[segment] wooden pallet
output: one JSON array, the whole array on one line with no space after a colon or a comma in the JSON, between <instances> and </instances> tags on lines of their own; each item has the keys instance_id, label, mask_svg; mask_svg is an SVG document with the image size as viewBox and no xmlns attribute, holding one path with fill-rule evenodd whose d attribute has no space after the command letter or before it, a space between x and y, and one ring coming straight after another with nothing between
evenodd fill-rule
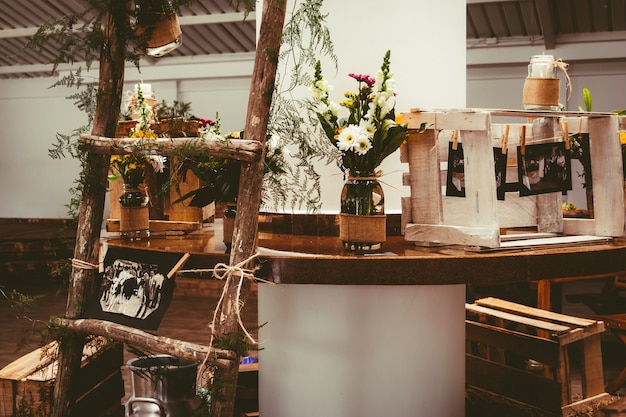
<instances>
[{"instance_id":1,"label":"wooden pallet","mask_svg":"<svg viewBox=\"0 0 626 417\"><path fill-rule=\"evenodd\" d=\"M501 398L547 412L553 415L570 415L573 411L610 397L604 390L604 383L600 339L601 334L606 329L603 322L569 316L489 297L481 299L472 304L466 304L466 338L467 342L466 361L466 383L468 387L488 392ZM582 382L582 397L575 393L572 385L570 348L578 345L583 351L580 365Z\"/></svg>"},{"instance_id":2,"label":"wooden pallet","mask_svg":"<svg viewBox=\"0 0 626 417\"><path fill-rule=\"evenodd\" d=\"M402 198L403 229L406 240L424 245L441 244L454 244L492 248L500 246L500 229L520 227L536 227L539 232L612 237L624 236L623 181L619 129L626 129L624 118L608 113L558 112L539 112L489 109L433 110L413 109L402 115L408 124L409 132L408 139L401 149L401 161L409 164L409 171L403 175L403 185L410 187L410 197ZM506 192L504 200L497 200L493 147L507 147L507 184L517 182L517 146L544 143L563 142L568 132L560 126L565 122L576 132L589 133L591 146L590 152L594 185L594 219L563 218L561 192L523 196L516 192ZM441 168L448 162L448 145L455 140L462 144L465 164L464 179L466 197L447 197L442 192L446 171ZM492 122L496 117L517 118L517 123L505 124ZM421 134L411 134L424 122L429 128Z\"/></svg>"},{"instance_id":3,"label":"wooden pallet","mask_svg":"<svg viewBox=\"0 0 626 417\"><path fill-rule=\"evenodd\" d=\"M56 376L58 365L54 358L57 348L57 342L52 342L17 359L0 370L0 417L13 417L28 410L38 410L39 415L48 415L53 386ZM123 359L123 350L121 346L96 349L93 344L88 344L84 347L81 368L77 376L76 386L78 387L76 404L73 408L73 416L91 415L95 417L123 415L121 401L124 395L124 387L120 369ZM99 338L102 345L106 342L104 338Z\"/></svg>"}]
</instances>

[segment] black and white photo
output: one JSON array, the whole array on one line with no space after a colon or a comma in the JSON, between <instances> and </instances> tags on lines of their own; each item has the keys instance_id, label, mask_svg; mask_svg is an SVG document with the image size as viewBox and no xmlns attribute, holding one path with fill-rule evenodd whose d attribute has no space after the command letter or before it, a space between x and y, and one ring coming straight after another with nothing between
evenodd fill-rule
<instances>
[{"instance_id":1,"label":"black and white photo","mask_svg":"<svg viewBox=\"0 0 626 417\"><path fill-rule=\"evenodd\" d=\"M164 253L123 248L110 247L107 251L104 263L104 269L100 280L98 297L89 304L86 315L90 318L98 318L143 329L152 330L157 329L171 301L175 284L174 277L168 278L168 274L180 258L180 254Z\"/></svg>"},{"instance_id":2,"label":"black and white photo","mask_svg":"<svg viewBox=\"0 0 626 417\"><path fill-rule=\"evenodd\" d=\"M571 162L568 153L563 142L554 142L550 143L525 145L524 150L518 146L518 173L520 185L520 195L531 195L555 192L564 192L572 189L571 168Z\"/></svg>"},{"instance_id":3,"label":"black and white photo","mask_svg":"<svg viewBox=\"0 0 626 417\"><path fill-rule=\"evenodd\" d=\"M449 144L447 178L446 191L446 196L465 197L465 170L463 148L461 143L456 143L456 150L453 142L449 142Z\"/></svg>"}]
</instances>

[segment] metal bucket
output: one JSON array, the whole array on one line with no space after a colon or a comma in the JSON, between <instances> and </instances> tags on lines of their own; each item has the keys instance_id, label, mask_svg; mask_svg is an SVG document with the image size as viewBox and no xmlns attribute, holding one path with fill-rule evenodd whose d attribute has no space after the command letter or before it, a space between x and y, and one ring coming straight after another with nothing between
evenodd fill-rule
<instances>
[{"instance_id":1,"label":"metal bucket","mask_svg":"<svg viewBox=\"0 0 626 417\"><path fill-rule=\"evenodd\" d=\"M126 404L126 417L187 417L200 406L201 400L196 393L196 376L198 363L192 361L180 359L169 355L156 355L139 357L128 361L126 365L131 372L131 395Z\"/></svg>"}]
</instances>

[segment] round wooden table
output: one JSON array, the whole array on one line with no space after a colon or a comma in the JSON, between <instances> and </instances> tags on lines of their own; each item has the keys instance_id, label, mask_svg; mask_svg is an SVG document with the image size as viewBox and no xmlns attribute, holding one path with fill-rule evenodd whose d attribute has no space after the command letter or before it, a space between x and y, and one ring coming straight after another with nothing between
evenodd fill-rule
<instances>
[{"instance_id":1,"label":"round wooden table","mask_svg":"<svg viewBox=\"0 0 626 417\"><path fill-rule=\"evenodd\" d=\"M279 285L260 283L258 289L259 328L260 413L275 416L367 416L464 415L465 397L465 284L490 285L605 275L626 270L626 239L619 238L593 244L483 251L454 246L418 247L399 236L389 236L380 254L357 254L344 251L337 236L318 236L319 223L327 226L328 220L323 216L300 224L276 214L269 222L261 222L257 243L261 268L256 274ZM110 245L122 244L152 250L190 252L192 256L185 268L208 267L228 259L217 222L196 233L180 237L152 237L149 241L132 244L111 240Z\"/></svg>"}]
</instances>

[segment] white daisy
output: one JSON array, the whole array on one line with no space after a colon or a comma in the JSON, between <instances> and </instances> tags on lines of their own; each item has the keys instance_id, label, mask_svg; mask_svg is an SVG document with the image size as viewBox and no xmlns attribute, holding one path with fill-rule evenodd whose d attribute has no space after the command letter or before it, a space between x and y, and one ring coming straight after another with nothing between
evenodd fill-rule
<instances>
[{"instance_id":1,"label":"white daisy","mask_svg":"<svg viewBox=\"0 0 626 417\"><path fill-rule=\"evenodd\" d=\"M366 137L362 137L355 143L354 150L357 154L362 155L366 154L372 147L371 141Z\"/></svg>"},{"instance_id":2,"label":"white daisy","mask_svg":"<svg viewBox=\"0 0 626 417\"><path fill-rule=\"evenodd\" d=\"M338 136L337 141L338 141L337 145L340 150L345 151L353 149L356 143L364 137L367 139L366 135L363 129L356 125L351 124L346 127L342 129Z\"/></svg>"},{"instance_id":3,"label":"white daisy","mask_svg":"<svg viewBox=\"0 0 626 417\"><path fill-rule=\"evenodd\" d=\"M360 127L365 131L368 136L368 137L372 137L375 133L376 129L374 124L368 120L362 119L359 124Z\"/></svg>"}]
</instances>

